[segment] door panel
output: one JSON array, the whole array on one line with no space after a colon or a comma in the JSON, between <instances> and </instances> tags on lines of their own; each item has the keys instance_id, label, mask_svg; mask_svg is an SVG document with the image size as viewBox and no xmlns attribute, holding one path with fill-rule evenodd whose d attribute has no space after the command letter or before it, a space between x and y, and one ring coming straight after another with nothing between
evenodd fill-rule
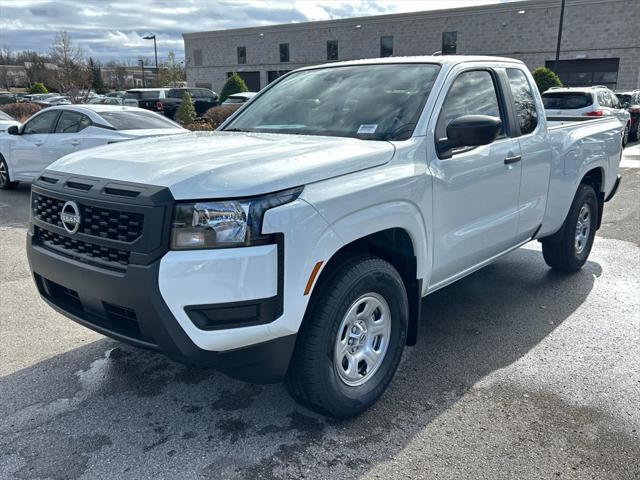
<instances>
[{"instance_id":1,"label":"door panel","mask_svg":"<svg viewBox=\"0 0 640 480\"><path fill-rule=\"evenodd\" d=\"M17 136L11 152L11 161L13 170L16 176L20 176L26 179L30 179L38 175L43 168L44 148L51 132L54 127L59 114L59 110L49 110L39 113L31 117L25 124L21 130L21 134Z\"/></svg>"},{"instance_id":2,"label":"door panel","mask_svg":"<svg viewBox=\"0 0 640 480\"><path fill-rule=\"evenodd\" d=\"M441 108L435 129L435 139L446 139L446 127L453 120L463 115L478 114L502 118L503 130L496 141L490 144L473 148L464 148L454 151L451 158L435 158L429 165L433 178L433 269L430 284L446 283L448 279L483 262L517 244L518 210L518 200L521 173L520 148L518 138L510 138L506 136L507 123L496 74L484 69L470 69L457 74L451 83ZM505 158L515 161L505 163Z\"/></svg>"}]
</instances>

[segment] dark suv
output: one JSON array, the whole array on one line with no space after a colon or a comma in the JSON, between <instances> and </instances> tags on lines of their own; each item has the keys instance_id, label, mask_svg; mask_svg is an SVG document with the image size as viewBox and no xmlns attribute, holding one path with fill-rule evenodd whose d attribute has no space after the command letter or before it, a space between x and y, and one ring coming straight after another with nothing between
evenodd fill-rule
<instances>
[{"instance_id":1,"label":"dark suv","mask_svg":"<svg viewBox=\"0 0 640 480\"><path fill-rule=\"evenodd\" d=\"M192 97L197 116L202 116L208 109L219 104L217 94L211 90L204 88L188 88L176 88L164 89L163 95L160 95L156 98L143 98L138 100L138 107L154 111L158 113L162 113L173 120L177 111L181 103L184 92L188 91Z\"/></svg>"}]
</instances>

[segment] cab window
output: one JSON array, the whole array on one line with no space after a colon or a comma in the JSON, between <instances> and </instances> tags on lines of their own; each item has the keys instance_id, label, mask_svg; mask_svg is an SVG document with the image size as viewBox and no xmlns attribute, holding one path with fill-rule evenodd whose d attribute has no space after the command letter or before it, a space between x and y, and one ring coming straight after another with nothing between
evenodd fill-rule
<instances>
[{"instance_id":1,"label":"cab window","mask_svg":"<svg viewBox=\"0 0 640 480\"><path fill-rule=\"evenodd\" d=\"M461 73L452 83L442 108L436 127L436 136L438 140L446 137L446 129L450 122L464 115L486 115L501 118L503 122L502 130L504 130L504 121L501 116L497 92L491 72L483 70L475 70Z\"/></svg>"},{"instance_id":2,"label":"cab window","mask_svg":"<svg viewBox=\"0 0 640 480\"><path fill-rule=\"evenodd\" d=\"M515 111L520 128L521 134L525 135L534 131L538 123L538 116L536 108L535 99L531 86L523 70L507 68L506 71L509 81L510 88L515 106Z\"/></svg>"}]
</instances>

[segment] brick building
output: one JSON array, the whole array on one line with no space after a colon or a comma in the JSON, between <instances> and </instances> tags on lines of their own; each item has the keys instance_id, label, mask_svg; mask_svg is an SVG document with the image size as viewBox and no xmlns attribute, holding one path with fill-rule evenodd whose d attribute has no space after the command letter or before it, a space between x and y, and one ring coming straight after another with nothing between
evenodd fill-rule
<instances>
[{"instance_id":1,"label":"brick building","mask_svg":"<svg viewBox=\"0 0 640 480\"><path fill-rule=\"evenodd\" d=\"M524 61L530 69L546 65L553 69L560 12L560 0L526 0L494 5L353 18L204 32L184 33L188 85L211 88L219 91L230 72L238 72L253 91L260 89L284 73L297 68L331 61L390 56L428 55L438 51L448 54L493 55L517 58ZM604 84L616 89L640 88L640 0L566 0L561 56L556 70L563 82L570 86Z\"/></svg>"}]
</instances>

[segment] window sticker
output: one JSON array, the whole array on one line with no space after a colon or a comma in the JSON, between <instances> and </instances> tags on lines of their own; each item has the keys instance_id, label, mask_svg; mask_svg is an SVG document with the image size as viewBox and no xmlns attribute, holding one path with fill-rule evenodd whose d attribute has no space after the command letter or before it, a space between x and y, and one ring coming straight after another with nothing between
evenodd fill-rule
<instances>
[{"instance_id":1,"label":"window sticker","mask_svg":"<svg viewBox=\"0 0 640 480\"><path fill-rule=\"evenodd\" d=\"M374 134L376 130L378 125L376 124L361 124L357 132L357 134Z\"/></svg>"}]
</instances>

